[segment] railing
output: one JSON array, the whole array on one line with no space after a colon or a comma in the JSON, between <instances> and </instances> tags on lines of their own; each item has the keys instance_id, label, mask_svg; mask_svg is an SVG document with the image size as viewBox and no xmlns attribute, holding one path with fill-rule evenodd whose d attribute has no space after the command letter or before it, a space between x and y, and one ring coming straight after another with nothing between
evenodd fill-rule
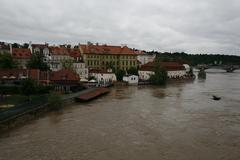
<instances>
[{"instance_id":1,"label":"railing","mask_svg":"<svg viewBox=\"0 0 240 160\"><path fill-rule=\"evenodd\" d=\"M12 108L6 109L0 111L0 124L16 118L21 116L22 115L36 111L42 108L46 105L48 104L48 102L47 97L44 96L41 100L33 102L28 102L24 103Z\"/></svg>"}]
</instances>

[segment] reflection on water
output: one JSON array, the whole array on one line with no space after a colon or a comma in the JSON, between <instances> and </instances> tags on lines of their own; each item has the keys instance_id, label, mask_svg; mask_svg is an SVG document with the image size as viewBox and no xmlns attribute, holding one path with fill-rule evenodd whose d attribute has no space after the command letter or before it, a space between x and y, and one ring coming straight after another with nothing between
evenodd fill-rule
<instances>
[{"instance_id":1,"label":"reflection on water","mask_svg":"<svg viewBox=\"0 0 240 160\"><path fill-rule=\"evenodd\" d=\"M106 160L119 159L157 160L162 159L180 160L193 159L215 160L222 159L240 159L240 84L240 72L232 73L207 73L207 80L195 80L194 82L178 83L173 83L163 87L150 86L116 87L112 88L110 94L88 103L80 104L75 104L68 106L57 112L49 113L42 117L22 127L0 136L0 160L5 159L23 160L73 159L102 159ZM213 94L223 97L221 101L213 101L211 98Z\"/></svg>"}]
</instances>

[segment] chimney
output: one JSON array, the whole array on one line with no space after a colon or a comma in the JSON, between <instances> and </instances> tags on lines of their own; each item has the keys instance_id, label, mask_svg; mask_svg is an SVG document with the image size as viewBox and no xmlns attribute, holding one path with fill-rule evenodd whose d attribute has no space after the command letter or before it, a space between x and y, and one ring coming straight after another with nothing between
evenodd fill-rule
<instances>
[{"instance_id":1,"label":"chimney","mask_svg":"<svg viewBox=\"0 0 240 160\"><path fill-rule=\"evenodd\" d=\"M10 48L10 53L12 56L13 53L12 44L11 43L9 44Z\"/></svg>"},{"instance_id":2,"label":"chimney","mask_svg":"<svg viewBox=\"0 0 240 160\"><path fill-rule=\"evenodd\" d=\"M28 47L30 50L33 55L33 53L32 42L30 40L29 45L29 47Z\"/></svg>"},{"instance_id":3,"label":"chimney","mask_svg":"<svg viewBox=\"0 0 240 160\"><path fill-rule=\"evenodd\" d=\"M87 45L91 45L93 44L89 41L88 40Z\"/></svg>"},{"instance_id":4,"label":"chimney","mask_svg":"<svg viewBox=\"0 0 240 160\"><path fill-rule=\"evenodd\" d=\"M126 45L125 44L121 44L121 48L124 48Z\"/></svg>"},{"instance_id":5,"label":"chimney","mask_svg":"<svg viewBox=\"0 0 240 160\"><path fill-rule=\"evenodd\" d=\"M32 41L29 42L29 47L32 46Z\"/></svg>"}]
</instances>

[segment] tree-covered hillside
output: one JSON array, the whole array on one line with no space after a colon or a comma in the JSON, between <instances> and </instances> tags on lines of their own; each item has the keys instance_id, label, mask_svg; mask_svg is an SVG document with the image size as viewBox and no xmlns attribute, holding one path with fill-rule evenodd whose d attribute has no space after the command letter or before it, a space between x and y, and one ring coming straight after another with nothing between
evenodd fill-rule
<instances>
[{"instance_id":1,"label":"tree-covered hillside","mask_svg":"<svg viewBox=\"0 0 240 160\"><path fill-rule=\"evenodd\" d=\"M194 66L200 64L227 64L236 65L240 65L240 56L230 55L220 55L218 54L214 55L200 54L192 55L194 54L180 53L170 53L164 52L166 53L152 52L148 52L149 54L153 54L153 53L157 54L157 57L164 61L164 60L168 60L175 61L175 60L185 62L190 64Z\"/></svg>"}]
</instances>

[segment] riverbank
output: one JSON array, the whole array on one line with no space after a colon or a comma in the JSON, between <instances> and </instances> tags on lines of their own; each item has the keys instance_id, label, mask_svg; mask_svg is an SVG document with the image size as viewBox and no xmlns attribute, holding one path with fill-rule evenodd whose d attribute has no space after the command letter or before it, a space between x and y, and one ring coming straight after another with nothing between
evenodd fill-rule
<instances>
[{"instance_id":1,"label":"riverbank","mask_svg":"<svg viewBox=\"0 0 240 160\"><path fill-rule=\"evenodd\" d=\"M52 110L51 103L50 105L48 99L47 101L47 96L43 97L37 101L33 101L25 103L23 103L20 105L2 110L0 110L0 131L1 133L7 131L23 124L31 120L35 119L43 114ZM94 92L97 88L90 88L79 92L70 94L62 95L61 99L63 103L63 106L65 106L73 103L75 98L90 92ZM16 102L16 103L20 101L21 99L17 101ZM18 105L16 104L15 104L13 105Z\"/></svg>"}]
</instances>

